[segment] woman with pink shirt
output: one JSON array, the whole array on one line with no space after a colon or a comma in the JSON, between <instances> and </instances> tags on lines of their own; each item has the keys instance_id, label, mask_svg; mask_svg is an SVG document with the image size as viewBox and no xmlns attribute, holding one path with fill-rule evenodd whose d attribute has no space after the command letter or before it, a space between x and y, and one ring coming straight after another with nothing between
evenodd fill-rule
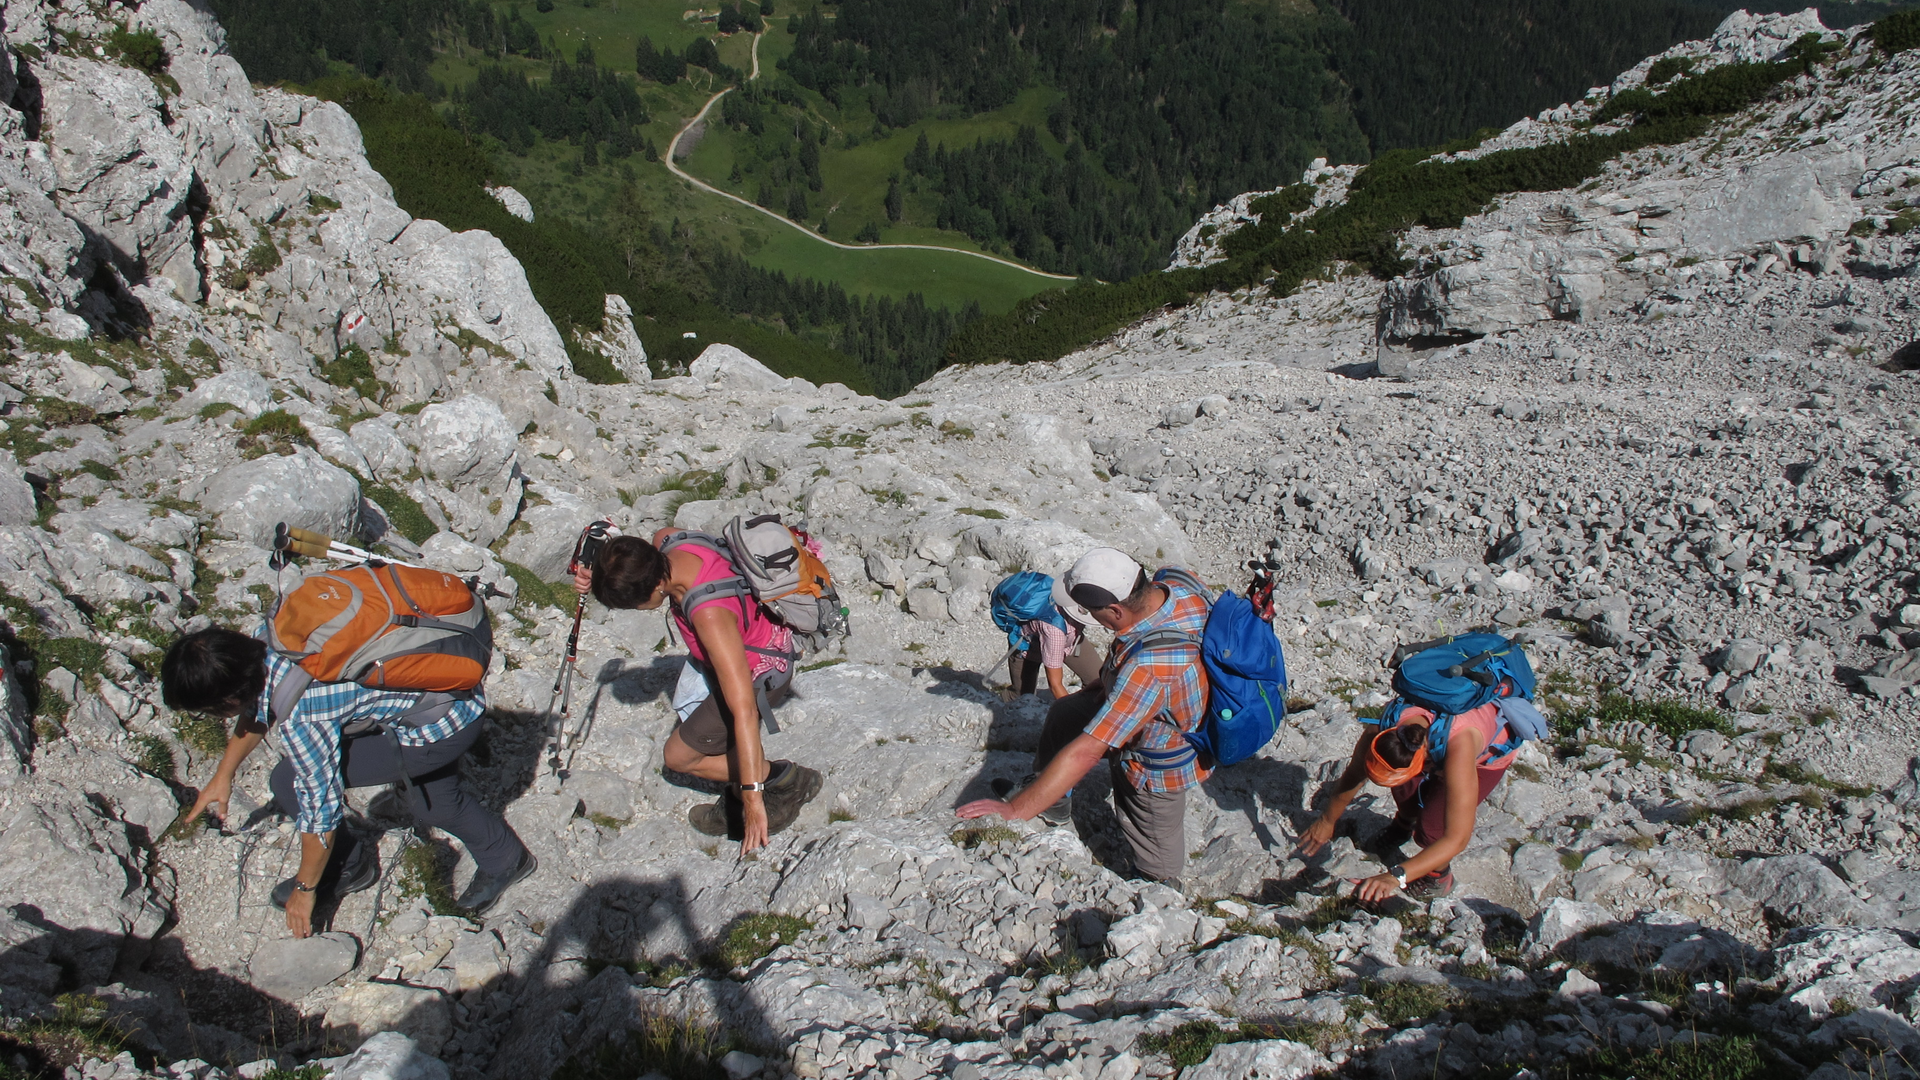
<instances>
[{"instance_id":1,"label":"woman with pink shirt","mask_svg":"<svg viewBox=\"0 0 1920 1080\"><path fill-rule=\"evenodd\" d=\"M688 673L705 682L706 696L691 707L666 741L662 758L667 769L729 785L721 801L691 809L688 820L698 832L740 840L743 854L765 845L769 836L791 826L803 805L819 794L821 773L789 761L766 761L761 738L762 713L789 697L795 659L791 631L770 619L758 602L731 590L704 590L687 611L688 593L699 586L738 576L725 554L691 536L663 528L650 543L630 535L608 539L593 568L576 571L575 584L610 608L654 609L669 603L674 624L689 650Z\"/></svg>"},{"instance_id":2,"label":"woman with pink shirt","mask_svg":"<svg viewBox=\"0 0 1920 1080\"><path fill-rule=\"evenodd\" d=\"M1338 821L1364 781L1370 780L1390 789L1399 811L1379 843L1380 850L1395 851L1410 837L1422 848L1416 856L1360 882L1355 896L1363 902L1379 902L1402 890L1414 899L1429 900L1450 894L1455 883L1449 865L1469 844L1474 830L1477 808L1498 784L1519 748L1494 757L1488 749L1510 740L1496 701L1454 716L1436 761L1429 761L1432 712L1410 705L1400 711L1396 725L1363 730L1350 762L1321 817L1302 835L1299 850L1310 857L1333 838Z\"/></svg>"}]
</instances>

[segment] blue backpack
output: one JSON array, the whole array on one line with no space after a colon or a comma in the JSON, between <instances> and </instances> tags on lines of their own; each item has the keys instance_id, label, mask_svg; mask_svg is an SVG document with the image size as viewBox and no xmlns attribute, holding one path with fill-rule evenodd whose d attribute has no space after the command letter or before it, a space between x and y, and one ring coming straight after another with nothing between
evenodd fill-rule
<instances>
[{"instance_id":1,"label":"blue backpack","mask_svg":"<svg viewBox=\"0 0 1920 1080\"><path fill-rule=\"evenodd\" d=\"M1052 600L1053 578L1035 571L1022 571L1005 579L996 586L991 595L990 613L995 626L1006 632L1011 647L1017 648L1024 640L1025 623L1038 619L1064 630L1068 629L1066 621Z\"/></svg>"},{"instance_id":2,"label":"blue backpack","mask_svg":"<svg viewBox=\"0 0 1920 1080\"><path fill-rule=\"evenodd\" d=\"M1286 675L1283 651L1272 626L1260 617L1247 599L1227 590L1213 601L1204 632L1198 640L1188 632L1167 630L1150 636L1141 643L1140 650L1169 645L1198 647L1209 685L1207 708L1200 724L1184 736L1194 749L1211 755L1218 766L1229 766L1255 754L1273 739L1285 717ZM1188 572L1170 567L1155 575L1155 581L1175 580L1206 597L1208 588ZM1178 759L1157 764L1149 753L1139 751L1138 758L1149 767L1171 768L1184 764L1188 753L1173 752L1167 756Z\"/></svg>"},{"instance_id":3,"label":"blue backpack","mask_svg":"<svg viewBox=\"0 0 1920 1080\"><path fill-rule=\"evenodd\" d=\"M1505 756L1530 739L1544 738L1551 732L1546 720L1531 701L1537 681L1523 649L1504 637L1493 633L1472 633L1412 646L1411 656L1405 647L1391 683L1400 696L1387 706L1377 724L1383 728L1395 726L1409 704L1428 710L1435 716L1429 727L1429 762L1437 763L1444 758L1453 718L1494 701L1499 705L1500 718L1513 737L1487 747L1483 761Z\"/></svg>"}]
</instances>

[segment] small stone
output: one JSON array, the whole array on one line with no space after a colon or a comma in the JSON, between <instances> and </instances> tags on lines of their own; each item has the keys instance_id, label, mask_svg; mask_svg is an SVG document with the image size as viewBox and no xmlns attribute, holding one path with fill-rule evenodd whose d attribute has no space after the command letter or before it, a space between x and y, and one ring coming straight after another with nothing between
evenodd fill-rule
<instances>
[{"instance_id":1,"label":"small stone","mask_svg":"<svg viewBox=\"0 0 1920 1080\"><path fill-rule=\"evenodd\" d=\"M760 1075L765 1066L764 1060L758 1056L738 1050L728 1052L722 1059L720 1063L729 1080L746 1080Z\"/></svg>"},{"instance_id":2,"label":"small stone","mask_svg":"<svg viewBox=\"0 0 1920 1080\"><path fill-rule=\"evenodd\" d=\"M1568 999L1602 993L1602 986L1577 968L1569 970L1556 996Z\"/></svg>"}]
</instances>

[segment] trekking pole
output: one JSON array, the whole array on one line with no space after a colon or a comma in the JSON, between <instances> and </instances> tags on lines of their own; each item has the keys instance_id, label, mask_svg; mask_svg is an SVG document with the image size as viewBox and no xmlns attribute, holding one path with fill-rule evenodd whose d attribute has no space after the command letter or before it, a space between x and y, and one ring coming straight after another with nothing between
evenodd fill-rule
<instances>
[{"instance_id":1,"label":"trekking pole","mask_svg":"<svg viewBox=\"0 0 1920 1080\"><path fill-rule=\"evenodd\" d=\"M282 522L276 525L273 556L269 566L277 570L286 565L292 557L326 558L344 562L365 562L380 561L405 566L416 566L411 563L385 557L334 539L325 534L290 526Z\"/></svg>"},{"instance_id":2,"label":"trekking pole","mask_svg":"<svg viewBox=\"0 0 1920 1080\"><path fill-rule=\"evenodd\" d=\"M579 636L588 594L580 593L566 646L557 672L547 711L553 730L549 751L549 766L555 774L564 778L566 771L561 759L562 750L569 749L584 732L569 733L568 724L571 713L573 677L577 666ZM599 519L585 528L577 541L568 569L570 577L581 569L592 570L604 541L615 532L613 524L609 519Z\"/></svg>"}]
</instances>

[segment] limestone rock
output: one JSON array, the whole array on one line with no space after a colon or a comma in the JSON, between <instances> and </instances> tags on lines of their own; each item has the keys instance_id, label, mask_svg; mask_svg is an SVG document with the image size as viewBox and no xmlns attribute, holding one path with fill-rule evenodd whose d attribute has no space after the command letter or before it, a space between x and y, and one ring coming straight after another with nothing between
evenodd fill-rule
<instances>
[{"instance_id":1,"label":"limestone rock","mask_svg":"<svg viewBox=\"0 0 1920 1080\"><path fill-rule=\"evenodd\" d=\"M689 375L700 383L707 384L718 382L725 385L760 390L778 390L784 387L787 381L744 352L733 346L717 343L706 347L689 366Z\"/></svg>"},{"instance_id":2,"label":"limestone rock","mask_svg":"<svg viewBox=\"0 0 1920 1080\"><path fill-rule=\"evenodd\" d=\"M449 1080L450 1073L445 1063L427 1053L408 1036L398 1031L384 1031L370 1038L351 1054L336 1059L322 1059L322 1063L331 1069L329 1080Z\"/></svg>"},{"instance_id":3,"label":"limestone rock","mask_svg":"<svg viewBox=\"0 0 1920 1080\"><path fill-rule=\"evenodd\" d=\"M36 495L34 489L25 481L19 464L10 450L0 451L0 526L21 526L33 524L37 517Z\"/></svg>"},{"instance_id":4,"label":"limestone rock","mask_svg":"<svg viewBox=\"0 0 1920 1080\"><path fill-rule=\"evenodd\" d=\"M397 1032L413 1040L422 1054L437 1054L452 1033L453 1025L450 999L439 990L386 982L369 982L350 985L330 1004L325 1015L326 1025L354 1039L377 1038L380 1032Z\"/></svg>"},{"instance_id":5,"label":"limestone rock","mask_svg":"<svg viewBox=\"0 0 1920 1080\"><path fill-rule=\"evenodd\" d=\"M352 476L303 446L290 455L271 455L227 467L209 479L200 504L217 516L224 530L259 548L271 548L276 523L313 530L344 539L356 538L359 532L360 490Z\"/></svg>"},{"instance_id":6,"label":"limestone rock","mask_svg":"<svg viewBox=\"0 0 1920 1080\"><path fill-rule=\"evenodd\" d=\"M607 294L602 327L599 332L580 332L582 345L607 357L629 383L648 383L652 377L645 348L635 331L632 321L633 313L627 299L617 294Z\"/></svg>"},{"instance_id":7,"label":"limestone rock","mask_svg":"<svg viewBox=\"0 0 1920 1080\"><path fill-rule=\"evenodd\" d=\"M419 413L415 424L419 464L426 473L448 484L491 479L507 466L517 448L517 437L497 404L491 398L469 394L449 402L429 405Z\"/></svg>"},{"instance_id":8,"label":"limestone rock","mask_svg":"<svg viewBox=\"0 0 1920 1080\"><path fill-rule=\"evenodd\" d=\"M412 451L399 435L395 422L399 418L388 415L359 421L348 431L355 444L362 452L377 478L390 480L402 476L414 467L414 456Z\"/></svg>"},{"instance_id":9,"label":"limestone rock","mask_svg":"<svg viewBox=\"0 0 1920 1080\"><path fill-rule=\"evenodd\" d=\"M409 254L408 265L413 280L426 290L454 304L461 325L484 338L494 341L542 377L561 381L572 376L565 345L549 317L534 298L522 267L499 239L479 229L455 234L436 222L422 220L411 224L395 245Z\"/></svg>"},{"instance_id":10,"label":"limestone rock","mask_svg":"<svg viewBox=\"0 0 1920 1080\"><path fill-rule=\"evenodd\" d=\"M1332 1068L1332 1062L1312 1048L1297 1042L1276 1039L1229 1043L1216 1047L1204 1062L1180 1073L1184 1080L1299 1080Z\"/></svg>"},{"instance_id":11,"label":"limestone rock","mask_svg":"<svg viewBox=\"0 0 1920 1080\"><path fill-rule=\"evenodd\" d=\"M313 935L307 938L280 937L264 942L248 963L248 980L261 991L291 1002L297 1001L319 987L324 986L350 971L357 965L360 944L349 934L335 931Z\"/></svg>"},{"instance_id":12,"label":"limestone rock","mask_svg":"<svg viewBox=\"0 0 1920 1080\"><path fill-rule=\"evenodd\" d=\"M242 369L227 372L202 380L180 402L183 411L196 412L211 404L228 404L234 406L244 417L251 418L274 407L272 388L260 374L251 370Z\"/></svg>"},{"instance_id":13,"label":"limestone rock","mask_svg":"<svg viewBox=\"0 0 1920 1080\"><path fill-rule=\"evenodd\" d=\"M166 897L147 879L145 857L132 845L125 828L77 795L68 801L42 806L28 804L17 810L0 836L0 877L8 881L12 903L33 907L32 923L51 935L51 956L68 967L81 985L105 981L124 951L137 949L160 928L167 911Z\"/></svg>"},{"instance_id":14,"label":"limestone rock","mask_svg":"<svg viewBox=\"0 0 1920 1080\"><path fill-rule=\"evenodd\" d=\"M487 186L485 191L501 204L509 213L525 222L532 223L534 219L534 211L529 200L521 193L509 186Z\"/></svg>"},{"instance_id":15,"label":"limestone rock","mask_svg":"<svg viewBox=\"0 0 1920 1080\"><path fill-rule=\"evenodd\" d=\"M1839 877L1812 855L1796 854L1747 860L1731 876L1732 882L1779 917L1797 924L1831 923L1857 925L1870 921L1868 910Z\"/></svg>"}]
</instances>

